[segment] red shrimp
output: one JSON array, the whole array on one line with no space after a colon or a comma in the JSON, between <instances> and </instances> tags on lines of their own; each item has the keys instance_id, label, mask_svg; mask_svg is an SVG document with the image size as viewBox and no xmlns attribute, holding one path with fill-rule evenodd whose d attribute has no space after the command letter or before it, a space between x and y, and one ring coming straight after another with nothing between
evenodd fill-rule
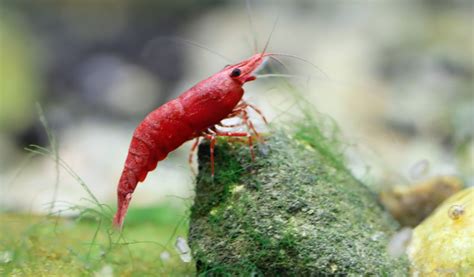
<instances>
[{"instance_id":1,"label":"red shrimp","mask_svg":"<svg viewBox=\"0 0 474 277\"><path fill-rule=\"evenodd\" d=\"M211 160L212 172L214 172L213 159L213 149L215 141L215 136L245 136L249 138L249 142L251 146L251 136L245 132L224 132L216 128L216 126L225 126L220 122L227 118L240 117L243 123L247 125L249 129L256 133L252 124L248 119L246 108L249 107L253 109L263 117L258 109L242 100L244 92L243 87L245 83L256 79L253 73L263 62L264 57L273 55L265 52L265 48L262 53L256 54L249 58L236 64L227 66L222 70L197 84L176 98L166 103L150 113L138 126L134 132L117 190L118 204L118 209L113 222L116 227L121 228L133 193L138 183L144 181L148 173L156 168L158 162L166 158L168 154L184 143L194 138L198 140L201 135L211 139ZM197 140L192 149L197 146Z\"/></svg>"}]
</instances>

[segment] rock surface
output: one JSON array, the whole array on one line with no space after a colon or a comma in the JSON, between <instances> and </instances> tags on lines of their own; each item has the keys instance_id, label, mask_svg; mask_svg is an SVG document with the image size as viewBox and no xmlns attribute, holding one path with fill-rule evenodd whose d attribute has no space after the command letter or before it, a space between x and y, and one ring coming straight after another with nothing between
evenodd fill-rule
<instances>
[{"instance_id":1,"label":"rock surface","mask_svg":"<svg viewBox=\"0 0 474 277\"><path fill-rule=\"evenodd\" d=\"M453 176L437 176L409 185L399 185L391 187L384 191L380 195L380 201L401 225L406 226L416 226L432 213L434 209L449 197L462 189L463 183L460 178Z\"/></svg>"},{"instance_id":2,"label":"rock surface","mask_svg":"<svg viewBox=\"0 0 474 277\"><path fill-rule=\"evenodd\" d=\"M474 187L462 190L448 199L439 207L435 210L431 216L414 229L412 240L408 249L408 253L412 266L412 273L416 276L474 276Z\"/></svg>"},{"instance_id":3,"label":"rock surface","mask_svg":"<svg viewBox=\"0 0 474 277\"><path fill-rule=\"evenodd\" d=\"M210 177L209 144L200 144L199 155L199 174L197 178L196 195L191 217L189 237L190 246L196 261L198 274L215 275L263 275L268 276L342 274L400 276L407 273L407 259L403 256L398 258L390 257L386 251L389 238L396 230L397 224L382 208L368 189L350 175L335 152L331 148L328 141L318 139L319 129L309 126L290 136L283 132L272 132L264 144L259 144L256 148L257 159L252 163L247 145L242 143L218 141L215 154L216 173L214 178Z\"/></svg>"}]
</instances>

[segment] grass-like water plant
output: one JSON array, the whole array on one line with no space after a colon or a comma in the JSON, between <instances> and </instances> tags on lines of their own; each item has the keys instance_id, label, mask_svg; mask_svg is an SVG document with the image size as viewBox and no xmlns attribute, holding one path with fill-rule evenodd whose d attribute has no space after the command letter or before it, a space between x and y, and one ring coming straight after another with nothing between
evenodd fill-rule
<instances>
[{"instance_id":1,"label":"grass-like water plant","mask_svg":"<svg viewBox=\"0 0 474 277\"><path fill-rule=\"evenodd\" d=\"M111 224L114 210L108 205L103 203L97 198L84 180L59 155L56 139L39 105L39 118L45 128L50 144L48 148L32 144L25 149L30 153L28 159L38 156L50 159L56 170L56 178L52 200L48 205L44 215L28 214L20 214L12 212L0 212L0 276L88 276L92 275L105 276L112 274L123 276L142 276L146 275L177 276L192 274L194 269L193 263L184 263L180 258L180 254L173 248L177 237L185 237L188 221L188 208L191 201L173 199L173 202L184 201L180 208L176 208L176 203L144 208L130 209L125 228L121 231L114 229ZM76 183L87 193L87 197L78 203L67 203L57 199L60 171L72 176Z\"/></svg>"}]
</instances>

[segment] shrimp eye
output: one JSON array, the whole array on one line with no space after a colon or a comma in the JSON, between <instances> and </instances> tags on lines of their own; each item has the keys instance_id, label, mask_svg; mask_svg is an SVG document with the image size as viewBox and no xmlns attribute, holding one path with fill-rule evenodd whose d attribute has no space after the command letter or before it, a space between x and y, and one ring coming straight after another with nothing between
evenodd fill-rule
<instances>
[{"instance_id":1,"label":"shrimp eye","mask_svg":"<svg viewBox=\"0 0 474 277\"><path fill-rule=\"evenodd\" d=\"M242 71L238 68L234 68L236 69L233 69L230 75L230 77L236 77L240 76L241 72Z\"/></svg>"}]
</instances>

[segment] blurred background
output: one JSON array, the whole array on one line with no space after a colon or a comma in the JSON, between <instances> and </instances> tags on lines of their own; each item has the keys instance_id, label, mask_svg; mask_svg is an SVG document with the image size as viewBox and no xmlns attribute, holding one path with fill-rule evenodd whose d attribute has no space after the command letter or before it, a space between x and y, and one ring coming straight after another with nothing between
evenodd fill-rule
<instances>
[{"instance_id":1,"label":"blurred background","mask_svg":"<svg viewBox=\"0 0 474 277\"><path fill-rule=\"evenodd\" d=\"M40 103L52 132L56 137L59 155L85 182L100 201L115 206L115 190L134 128L149 112L230 63L244 59L263 48L277 17L279 18L269 44L270 52L293 54L314 63L320 70L292 58L281 58L288 68L274 65L274 72L297 75L287 80L319 111L335 119L349 145L348 160L354 173L376 189L393 184L409 183L410 179L439 174L459 175L469 186L474 184L474 116L473 1L256 1L181 0L167 1L13 1L1 0L0 8L0 210L45 213L58 183L57 200L78 203L87 193L61 168L57 183L55 161L43 156L32 157L23 149L30 144L49 146L47 134L42 126L35 103ZM133 205L138 207L163 203L179 206L193 195L193 176L187 162L190 145L186 144L168 157L136 190ZM286 91L279 78L263 78L247 85L245 98L261 108L273 123L295 105L294 96Z\"/></svg>"}]
</instances>

